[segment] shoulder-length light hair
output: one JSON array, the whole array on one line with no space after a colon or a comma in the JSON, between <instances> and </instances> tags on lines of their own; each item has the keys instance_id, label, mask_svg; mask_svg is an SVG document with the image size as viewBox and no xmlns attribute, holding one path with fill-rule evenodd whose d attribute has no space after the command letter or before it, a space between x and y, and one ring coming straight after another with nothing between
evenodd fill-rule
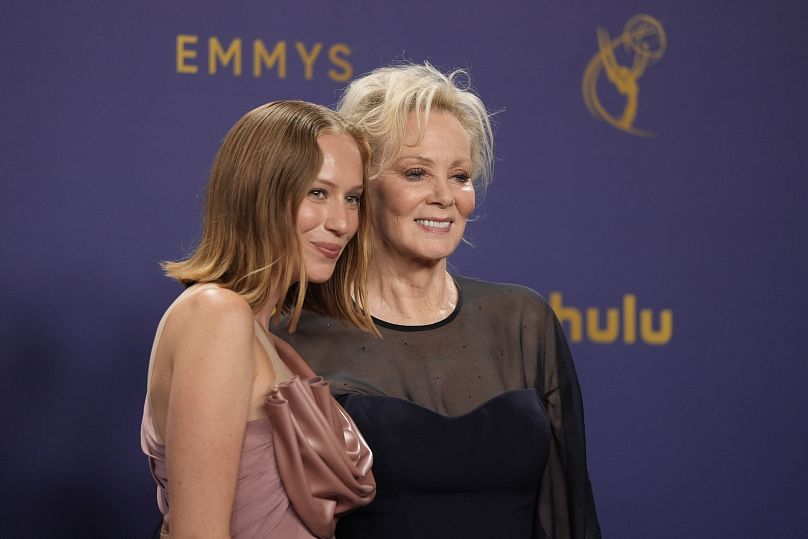
<instances>
[{"instance_id":1,"label":"shoulder-length light hair","mask_svg":"<svg viewBox=\"0 0 808 539\"><path fill-rule=\"evenodd\" d=\"M408 116L415 111L419 142L422 138L431 110L445 111L455 116L469 135L471 146L472 174L475 184L484 191L491 179L493 156L493 137L490 116L480 98L471 90L468 74L462 69L445 74L426 62L424 65L405 64L379 68L353 81L346 89L340 99L337 109L341 114L364 130L370 143L372 154L372 180L390 167L402 152L405 144L405 127Z\"/></svg>"},{"instance_id":2,"label":"shoulder-length light hair","mask_svg":"<svg viewBox=\"0 0 808 539\"><path fill-rule=\"evenodd\" d=\"M214 161L207 186L201 238L194 252L186 260L162 263L165 273L187 286L197 283L214 283L237 292L256 310L265 306L272 294L276 299L275 316L291 311L289 326L294 331L303 303L316 312L352 323L365 330L374 330L372 318L362 307L367 304L365 284L370 255L369 197L367 193L370 148L362 131L330 109L303 101L276 101L261 106L245 114L228 132ZM301 204L322 166L322 157L317 138L326 133L347 134L356 141L362 159L364 191L360 201L358 229L338 260L332 278L324 283L307 283L304 257L296 217ZM293 286L295 268L299 269L297 284Z\"/></svg>"}]
</instances>

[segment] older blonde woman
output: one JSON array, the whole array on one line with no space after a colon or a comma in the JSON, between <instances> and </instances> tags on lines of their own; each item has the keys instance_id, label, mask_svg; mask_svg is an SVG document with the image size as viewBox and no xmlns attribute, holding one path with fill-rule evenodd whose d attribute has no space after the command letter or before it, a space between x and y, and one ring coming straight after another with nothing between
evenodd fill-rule
<instances>
[{"instance_id":1,"label":"older blonde woman","mask_svg":"<svg viewBox=\"0 0 808 539\"><path fill-rule=\"evenodd\" d=\"M164 516L161 537L309 539L315 537L311 522L302 521L286 493L291 486L281 483L265 401L272 387L293 377L288 363L293 352L266 332L271 314L287 307L287 291L293 290L292 326L306 293L322 312L368 331L373 325L352 299L362 301L368 257L368 223L364 206L368 147L362 133L331 110L310 103L283 101L270 103L247 113L228 133L213 164L207 191L202 237L196 251L186 260L163 264L167 274L188 287L167 310L157 330L149 366L148 383L141 434L142 445L158 487L158 504ZM372 491L358 488L357 506L372 499ZM316 528L333 531L333 520Z\"/></svg>"},{"instance_id":2,"label":"older blonde woman","mask_svg":"<svg viewBox=\"0 0 808 539\"><path fill-rule=\"evenodd\" d=\"M450 538L592 538L600 536L587 470L582 403L572 359L560 325L545 300L528 287L491 283L449 274L447 260L462 239L465 225L475 206L475 196L487 185L492 159L492 138L488 113L479 98L457 81L464 73L443 74L429 65L405 65L379 69L352 82L342 99L338 110L367 131L372 150L373 255L369 272L366 304L382 334L382 340L331 319L304 312L292 342L327 379L374 449L377 500L339 522L338 539L369 538L401 539Z\"/></svg>"}]
</instances>

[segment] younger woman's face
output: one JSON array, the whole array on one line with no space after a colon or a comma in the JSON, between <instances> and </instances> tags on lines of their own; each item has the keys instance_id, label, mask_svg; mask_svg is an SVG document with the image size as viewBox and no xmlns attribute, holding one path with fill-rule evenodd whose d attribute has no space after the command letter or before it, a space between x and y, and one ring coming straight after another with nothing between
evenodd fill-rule
<instances>
[{"instance_id":1,"label":"younger woman's face","mask_svg":"<svg viewBox=\"0 0 808 539\"><path fill-rule=\"evenodd\" d=\"M363 168L359 148L351 135L327 133L318 137L317 141L322 155L322 167L300 206L297 217L297 224L301 237L307 278L312 282L323 282L329 279L344 248L357 231L359 220L359 209L363 186Z\"/></svg>"}]
</instances>

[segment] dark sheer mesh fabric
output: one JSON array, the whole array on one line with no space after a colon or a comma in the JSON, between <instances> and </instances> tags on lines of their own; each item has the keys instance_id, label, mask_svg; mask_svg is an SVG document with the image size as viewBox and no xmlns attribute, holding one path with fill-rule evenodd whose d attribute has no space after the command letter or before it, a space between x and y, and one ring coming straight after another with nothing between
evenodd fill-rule
<instances>
[{"instance_id":1,"label":"dark sheer mesh fabric","mask_svg":"<svg viewBox=\"0 0 808 539\"><path fill-rule=\"evenodd\" d=\"M352 415L374 452L378 497L371 505L340 520L337 538L514 537L595 538L600 536L586 464L582 401L572 359L561 327L545 300L528 288L455 277L459 292L458 306L446 320L426 326L400 326L377 320L382 338L305 311L294 335L275 327L275 331L295 347L316 372L330 381L332 390Z\"/></svg>"}]
</instances>

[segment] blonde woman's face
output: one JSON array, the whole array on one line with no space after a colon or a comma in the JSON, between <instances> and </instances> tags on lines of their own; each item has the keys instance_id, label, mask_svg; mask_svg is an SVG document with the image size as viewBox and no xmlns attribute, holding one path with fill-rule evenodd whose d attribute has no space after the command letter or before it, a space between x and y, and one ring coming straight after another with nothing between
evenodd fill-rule
<instances>
[{"instance_id":1,"label":"blonde woman's face","mask_svg":"<svg viewBox=\"0 0 808 539\"><path fill-rule=\"evenodd\" d=\"M370 191L373 201L373 218L376 253L389 259L414 260L430 263L446 258L455 250L462 238L467 220L475 206L475 192L472 180L471 144L468 133L453 114L432 110L422 138L419 142L415 114L409 116L405 131L405 146L395 163L370 183Z\"/></svg>"},{"instance_id":2,"label":"blonde woman's face","mask_svg":"<svg viewBox=\"0 0 808 539\"><path fill-rule=\"evenodd\" d=\"M350 135L326 133L317 138L322 157L322 166L300 207L297 218L297 224L301 236L307 277L312 282L324 282L331 277L338 259L347 244L356 233L359 221L359 205L363 187L363 173L362 162L358 146Z\"/></svg>"}]
</instances>

